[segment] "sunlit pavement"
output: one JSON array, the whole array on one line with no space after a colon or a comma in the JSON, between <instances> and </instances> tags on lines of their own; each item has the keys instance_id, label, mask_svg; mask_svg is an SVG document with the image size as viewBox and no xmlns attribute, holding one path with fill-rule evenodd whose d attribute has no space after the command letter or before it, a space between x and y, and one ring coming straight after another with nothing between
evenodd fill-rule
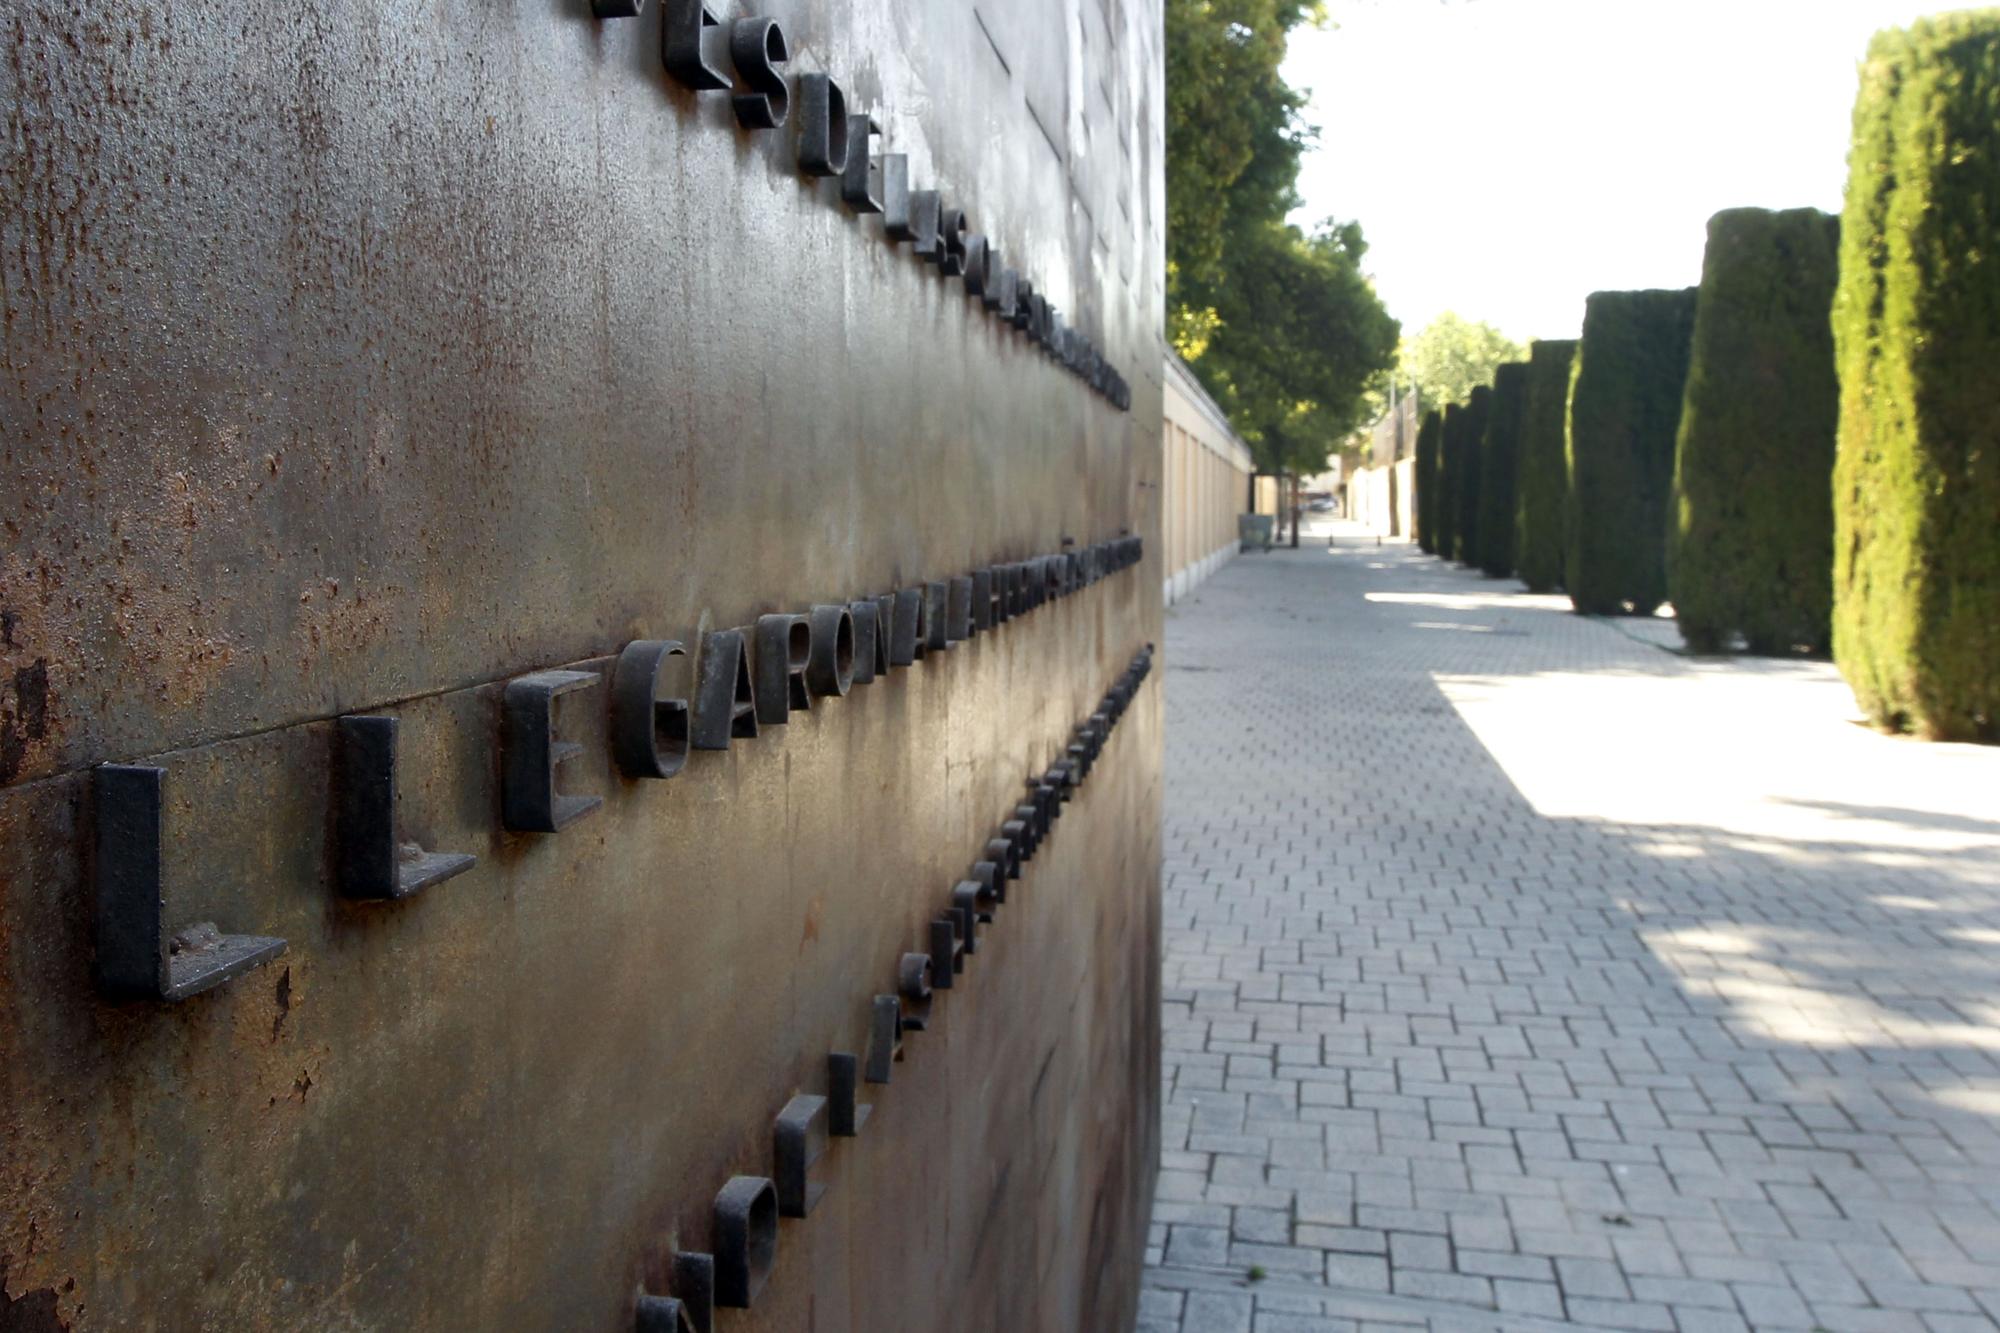
<instances>
[{"instance_id":1,"label":"sunlit pavement","mask_svg":"<svg viewBox=\"0 0 2000 1333\"><path fill-rule=\"evenodd\" d=\"M1989 1330L2000 1324L2000 749L1925 745L1856 726L1851 698L1826 663L1682 658L1670 623L1588 621L1543 598L1331 524L1340 544L1241 557L1169 614L1164 656L1168 717L1165 1148L1141 1327L1152 1331L1535 1328Z\"/></svg>"}]
</instances>

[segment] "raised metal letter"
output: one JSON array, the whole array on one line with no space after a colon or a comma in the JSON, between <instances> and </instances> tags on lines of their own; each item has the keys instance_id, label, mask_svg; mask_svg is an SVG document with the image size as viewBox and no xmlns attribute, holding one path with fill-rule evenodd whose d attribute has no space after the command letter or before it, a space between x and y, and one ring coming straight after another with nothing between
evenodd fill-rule
<instances>
[{"instance_id":1,"label":"raised metal letter","mask_svg":"<svg viewBox=\"0 0 2000 1333\"><path fill-rule=\"evenodd\" d=\"M704 30L718 26L718 20L700 0L664 0L662 43L663 62L668 73L693 91L715 91L730 88L730 82L723 73L709 65L703 54L702 41Z\"/></svg>"},{"instance_id":2,"label":"raised metal letter","mask_svg":"<svg viewBox=\"0 0 2000 1333\"><path fill-rule=\"evenodd\" d=\"M938 192L934 190L912 191L909 196L909 231L915 256L927 262L938 263L941 255L940 223L941 219L941 200Z\"/></svg>"},{"instance_id":3,"label":"raised metal letter","mask_svg":"<svg viewBox=\"0 0 2000 1333\"><path fill-rule=\"evenodd\" d=\"M730 26L730 54L738 74L751 91L732 95L731 104L741 127L752 130L776 129L784 124L789 114L789 88L778 67L789 60L788 45L780 24L766 16L734 19Z\"/></svg>"},{"instance_id":4,"label":"raised metal letter","mask_svg":"<svg viewBox=\"0 0 2000 1333\"><path fill-rule=\"evenodd\" d=\"M845 96L839 85L826 73L807 73L799 77L799 93L801 101L801 131L799 161L801 171L808 176L825 177L842 175L846 168L850 151L849 126Z\"/></svg>"},{"instance_id":5,"label":"raised metal letter","mask_svg":"<svg viewBox=\"0 0 2000 1333\"><path fill-rule=\"evenodd\" d=\"M280 955L287 945L281 938L222 934L213 923L199 922L169 936L164 921L162 846L162 768L104 764L94 771L95 815L95 858L96 974L99 987L111 997L178 1001L220 985Z\"/></svg>"},{"instance_id":6,"label":"raised metal letter","mask_svg":"<svg viewBox=\"0 0 2000 1333\"><path fill-rule=\"evenodd\" d=\"M728 750L732 738L756 738L758 728L747 648L741 630L713 630L703 638L699 660L691 735L692 747L703 750Z\"/></svg>"},{"instance_id":7,"label":"raised metal letter","mask_svg":"<svg viewBox=\"0 0 2000 1333\"><path fill-rule=\"evenodd\" d=\"M389 716L344 716L337 721L339 783L336 809L338 880L343 895L356 899L399 899L469 870L476 862L472 855L456 853L431 853L399 838L397 820L396 743L399 720Z\"/></svg>"},{"instance_id":8,"label":"raised metal letter","mask_svg":"<svg viewBox=\"0 0 2000 1333\"><path fill-rule=\"evenodd\" d=\"M811 705L805 679L811 651L811 628L806 617L785 613L760 616L755 627L756 640L753 667L757 721L763 725L786 725L790 711L808 711Z\"/></svg>"},{"instance_id":9,"label":"raised metal letter","mask_svg":"<svg viewBox=\"0 0 2000 1333\"><path fill-rule=\"evenodd\" d=\"M849 611L853 633L853 651L852 684L871 683L877 675L879 609L874 599L862 599L849 603Z\"/></svg>"},{"instance_id":10,"label":"raised metal letter","mask_svg":"<svg viewBox=\"0 0 2000 1333\"><path fill-rule=\"evenodd\" d=\"M856 1137L872 1113L872 1106L858 1101L860 1069L857 1057L847 1052L830 1052L829 1056L828 1133L835 1137Z\"/></svg>"},{"instance_id":11,"label":"raised metal letter","mask_svg":"<svg viewBox=\"0 0 2000 1333\"><path fill-rule=\"evenodd\" d=\"M598 673L559 670L533 673L508 682L503 693L503 824L512 831L553 833L600 808L602 797L565 794L556 790L556 767L583 752L580 744L558 739L554 734L555 701L559 696L598 685Z\"/></svg>"},{"instance_id":12,"label":"raised metal letter","mask_svg":"<svg viewBox=\"0 0 2000 1333\"><path fill-rule=\"evenodd\" d=\"M611 747L617 764L628 777L666 780L679 773L686 761L689 747L689 711L686 699L659 699L660 674L669 658L686 656L679 641L633 641L622 650L612 676Z\"/></svg>"},{"instance_id":13,"label":"raised metal letter","mask_svg":"<svg viewBox=\"0 0 2000 1333\"><path fill-rule=\"evenodd\" d=\"M841 190L843 201L857 214L881 213L883 209L881 164L872 156L872 137L879 135L879 127L870 116L851 115L847 123L847 155Z\"/></svg>"},{"instance_id":14,"label":"raised metal letter","mask_svg":"<svg viewBox=\"0 0 2000 1333\"><path fill-rule=\"evenodd\" d=\"M914 239L911 227L911 196L908 184L908 160L905 154L886 154L881 159L881 194L885 237L894 243Z\"/></svg>"},{"instance_id":15,"label":"raised metal letter","mask_svg":"<svg viewBox=\"0 0 2000 1333\"><path fill-rule=\"evenodd\" d=\"M808 619L810 628L810 652L805 677L810 693L823 697L845 697L855 677L856 637L853 616L845 605L814 605Z\"/></svg>"},{"instance_id":16,"label":"raised metal letter","mask_svg":"<svg viewBox=\"0 0 2000 1333\"><path fill-rule=\"evenodd\" d=\"M825 1193L825 1185L811 1180L811 1168L827 1150L827 1098L818 1095L802 1094L793 1097L779 1114L773 1127L775 1180L780 1216L797 1219L809 1216Z\"/></svg>"},{"instance_id":17,"label":"raised metal letter","mask_svg":"<svg viewBox=\"0 0 2000 1333\"><path fill-rule=\"evenodd\" d=\"M778 1209L774 1185L769 1178L736 1175L716 1195L713 1217L715 1244L715 1302L727 1308L749 1308L765 1286L775 1263L778 1240Z\"/></svg>"}]
</instances>

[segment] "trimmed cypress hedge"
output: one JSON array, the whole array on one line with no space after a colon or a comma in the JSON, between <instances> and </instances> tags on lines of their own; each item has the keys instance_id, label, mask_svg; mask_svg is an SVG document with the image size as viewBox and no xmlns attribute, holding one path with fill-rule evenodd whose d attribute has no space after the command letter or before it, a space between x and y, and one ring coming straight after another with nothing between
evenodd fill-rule
<instances>
[{"instance_id":1,"label":"trimmed cypress hedge","mask_svg":"<svg viewBox=\"0 0 2000 1333\"><path fill-rule=\"evenodd\" d=\"M1424 415L1417 434L1413 472L1415 484L1414 512L1419 548L1428 553L1436 554L1434 534L1436 501L1439 488L1437 478L1442 429L1442 414L1434 408Z\"/></svg>"},{"instance_id":2,"label":"trimmed cypress hedge","mask_svg":"<svg viewBox=\"0 0 2000 1333\"><path fill-rule=\"evenodd\" d=\"M1433 509L1433 553L1442 559L1452 559L1456 548L1457 517L1459 510L1457 494L1461 469L1462 441L1466 408L1461 404L1447 404L1442 411L1437 475L1438 481Z\"/></svg>"},{"instance_id":3,"label":"trimmed cypress hedge","mask_svg":"<svg viewBox=\"0 0 2000 1333\"><path fill-rule=\"evenodd\" d=\"M1565 457L1565 425L1571 364L1577 344L1574 340L1536 341L1531 345L1525 410L1521 434L1515 524L1515 570L1531 592L1547 593L1563 585L1566 546L1564 518L1567 499L1567 467Z\"/></svg>"},{"instance_id":4,"label":"trimmed cypress hedge","mask_svg":"<svg viewBox=\"0 0 2000 1333\"><path fill-rule=\"evenodd\" d=\"M1836 662L1871 720L1933 738L2000 741L2000 235L2000 10L1945 14L1875 37L1864 65L1854 116L1833 326L1841 393L1834 495L1833 651Z\"/></svg>"},{"instance_id":5,"label":"trimmed cypress hedge","mask_svg":"<svg viewBox=\"0 0 2000 1333\"><path fill-rule=\"evenodd\" d=\"M1733 632L1741 632L1752 653L1823 652L1828 643L1832 588L1833 526L1831 484L1839 395L1829 314L1837 278L1839 221L1817 210L1735 209L1711 218L1677 442L1667 583L1682 635L1693 652L1720 652Z\"/></svg>"},{"instance_id":6,"label":"trimmed cypress hedge","mask_svg":"<svg viewBox=\"0 0 2000 1333\"><path fill-rule=\"evenodd\" d=\"M1480 451L1476 563L1487 575L1498 578L1507 576L1514 568L1516 488L1520 440L1526 404L1528 362L1510 362L1496 367L1491 403Z\"/></svg>"},{"instance_id":7,"label":"trimmed cypress hedge","mask_svg":"<svg viewBox=\"0 0 2000 1333\"><path fill-rule=\"evenodd\" d=\"M1461 415L1461 434L1457 467L1452 493L1456 506L1451 557L1465 566L1477 563L1482 441L1491 411L1492 391L1491 386L1481 385L1473 388Z\"/></svg>"},{"instance_id":8,"label":"trimmed cypress hedge","mask_svg":"<svg viewBox=\"0 0 2000 1333\"><path fill-rule=\"evenodd\" d=\"M1589 614L1652 614L1666 598L1665 550L1675 442L1697 291L1692 289L1592 293L1587 299L1582 335L1571 375L1567 436L1568 482L1566 588L1577 611Z\"/></svg>"}]
</instances>

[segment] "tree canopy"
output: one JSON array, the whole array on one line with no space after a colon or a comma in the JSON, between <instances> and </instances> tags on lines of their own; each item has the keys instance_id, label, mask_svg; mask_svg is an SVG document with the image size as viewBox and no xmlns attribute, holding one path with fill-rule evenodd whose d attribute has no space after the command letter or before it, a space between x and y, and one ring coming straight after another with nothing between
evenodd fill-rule
<instances>
[{"instance_id":1,"label":"tree canopy","mask_svg":"<svg viewBox=\"0 0 2000 1333\"><path fill-rule=\"evenodd\" d=\"M1298 202L1295 189L1299 160L1316 133L1299 116L1306 99L1278 73L1290 29L1325 17L1319 0L1166 0L1167 59L1168 331L1170 340L1227 413L1266 471L1319 472L1334 448L1360 422L1369 381L1393 362L1398 331L1359 265L1366 248L1359 224L1329 222L1309 232L1285 221Z\"/></svg>"},{"instance_id":2,"label":"tree canopy","mask_svg":"<svg viewBox=\"0 0 2000 1333\"><path fill-rule=\"evenodd\" d=\"M1425 403L1441 405L1466 401L1473 387L1491 383L1498 366L1527 359L1527 349L1510 339L1489 323L1467 320L1448 310L1401 346L1399 380L1413 382Z\"/></svg>"}]
</instances>

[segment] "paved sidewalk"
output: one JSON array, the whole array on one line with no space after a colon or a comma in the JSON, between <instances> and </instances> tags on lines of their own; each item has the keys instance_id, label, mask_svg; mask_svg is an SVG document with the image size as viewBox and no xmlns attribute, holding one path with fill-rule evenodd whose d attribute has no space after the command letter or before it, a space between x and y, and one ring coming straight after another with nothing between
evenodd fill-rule
<instances>
[{"instance_id":1,"label":"paved sidewalk","mask_svg":"<svg viewBox=\"0 0 2000 1333\"><path fill-rule=\"evenodd\" d=\"M1165 1148L1140 1327L1148 1333L1288 1333L1348 1329L1985 1330L2000 1326L2000 748L1922 746L1852 725L1852 702L1826 664L1688 659L1666 650L1672 627L1597 621L1396 545L1366 546L1347 528L1341 546L1241 557L1169 614L1164 656L1167 702Z\"/></svg>"}]
</instances>

